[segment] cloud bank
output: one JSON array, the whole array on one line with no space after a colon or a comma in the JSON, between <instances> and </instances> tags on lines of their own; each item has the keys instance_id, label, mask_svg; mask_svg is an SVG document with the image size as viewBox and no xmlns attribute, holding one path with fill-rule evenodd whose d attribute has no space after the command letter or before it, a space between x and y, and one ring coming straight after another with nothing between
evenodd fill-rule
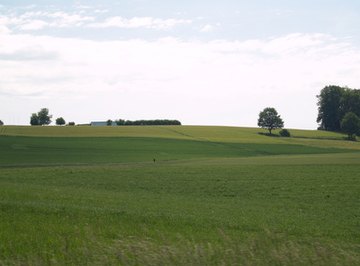
<instances>
[{"instance_id":1,"label":"cloud bank","mask_svg":"<svg viewBox=\"0 0 360 266\"><path fill-rule=\"evenodd\" d=\"M325 34L293 34L265 39L255 39L243 41L231 41L221 40L209 41L183 40L169 37L151 41L136 39L120 41L99 41L12 33L6 28L0 28L0 97L2 104L0 108L1 119L8 124L15 123L28 124L30 114L43 107L48 107L55 117L61 116L79 123L111 118L142 119L165 118L181 120L185 124L256 126L258 114L264 107L271 106L276 108L284 119L286 127L307 128L316 128L316 95L325 85L332 84L347 85L355 88L360 82L360 51L350 43ZM150 20L120 20L127 27L147 26L161 29L173 26L178 22ZM66 18L81 23L85 20L74 17ZM59 13L55 17L65 18Z\"/></svg>"},{"instance_id":2,"label":"cloud bank","mask_svg":"<svg viewBox=\"0 0 360 266\"><path fill-rule=\"evenodd\" d=\"M15 13L0 16L0 26L9 28L12 27L16 30L27 31L36 31L48 28L71 28L75 27L94 28L115 28L132 29L139 28L161 30L168 30L180 25L188 25L192 23L192 20L184 19L166 18L168 19L149 17L137 17L127 18L119 16L115 16L107 17L101 21L99 21L95 14L106 13L106 10L101 10L95 9L93 15L84 15L84 11L79 11L71 13L60 11L53 12L43 11L29 11L20 15Z\"/></svg>"}]
</instances>

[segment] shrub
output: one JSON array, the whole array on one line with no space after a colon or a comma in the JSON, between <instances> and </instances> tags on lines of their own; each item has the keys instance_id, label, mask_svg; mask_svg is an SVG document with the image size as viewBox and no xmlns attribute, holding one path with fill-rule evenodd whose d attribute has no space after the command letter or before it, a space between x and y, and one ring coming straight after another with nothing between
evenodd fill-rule
<instances>
[{"instance_id":1,"label":"shrub","mask_svg":"<svg viewBox=\"0 0 360 266\"><path fill-rule=\"evenodd\" d=\"M75 126L75 122L69 122L68 125L71 126Z\"/></svg>"},{"instance_id":2,"label":"shrub","mask_svg":"<svg viewBox=\"0 0 360 266\"><path fill-rule=\"evenodd\" d=\"M290 130L285 129L281 129L279 133L281 137L290 137L291 135L289 131Z\"/></svg>"}]
</instances>

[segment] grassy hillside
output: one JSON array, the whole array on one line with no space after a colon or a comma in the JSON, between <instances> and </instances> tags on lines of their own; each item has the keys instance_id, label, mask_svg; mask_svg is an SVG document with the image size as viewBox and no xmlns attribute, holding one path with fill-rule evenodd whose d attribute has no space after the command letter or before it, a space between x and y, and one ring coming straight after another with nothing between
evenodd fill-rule
<instances>
[{"instance_id":1,"label":"grassy hillside","mask_svg":"<svg viewBox=\"0 0 360 266\"><path fill-rule=\"evenodd\" d=\"M265 133L268 131L257 128L223 127L217 126L129 126L107 127L75 126L67 126L63 127L57 126L37 126L33 127L29 126L2 126L0 129L0 135L19 136L63 137L145 137L168 138L185 139L206 140L221 141L240 142L251 141L264 142L264 137L259 136L259 132ZM290 130L294 137L333 139L343 139L344 135L332 132L313 130Z\"/></svg>"},{"instance_id":2,"label":"grassy hillside","mask_svg":"<svg viewBox=\"0 0 360 266\"><path fill-rule=\"evenodd\" d=\"M80 127L0 127L0 265L88 265L101 264L138 265L308 265L360 265L360 221L359 217L360 165L359 143L344 141L342 135L325 132L292 130L293 138L270 137L258 134L259 129L226 127L182 127L106 127L102 128Z\"/></svg>"}]
</instances>

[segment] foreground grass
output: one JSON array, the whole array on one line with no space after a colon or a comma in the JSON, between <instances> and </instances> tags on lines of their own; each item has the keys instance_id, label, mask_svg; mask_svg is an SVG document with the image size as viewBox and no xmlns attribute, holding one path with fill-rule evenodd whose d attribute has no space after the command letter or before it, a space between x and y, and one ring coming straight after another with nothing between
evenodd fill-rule
<instances>
[{"instance_id":1,"label":"foreground grass","mask_svg":"<svg viewBox=\"0 0 360 266\"><path fill-rule=\"evenodd\" d=\"M123 165L41 168L3 168L0 175L1 214L0 231L0 260L7 264L35 263L40 264L91 264L96 263L155 264L216 264L242 262L246 264L303 264L312 263L328 265L359 263L359 215L360 167L357 163L343 164L333 164L327 159L328 163L307 165L289 164L287 158L277 158L277 165L261 165L262 157L251 161L259 160L257 164L252 165L233 159L225 165L211 161L210 166L206 161L147 164L127 164ZM347 157L360 158L356 153ZM294 159L301 163L301 156Z\"/></svg>"},{"instance_id":2,"label":"foreground grass","mask_svg":"<svg viewBox=\"0 0 360 266\"><path fill-rule=\"evenodd\" d=\"M254 133L253 129L223 129L210 133L208 128L187 128L173 129L138 127L137 136L77 137L46 137L0 136L0 265L104 265L108 264L137 265L354 265L360 264L360 170L358 144L341 140L298 138L271 138ZM145 130L180 131L183 137L143 137ZM233 135L243 135L250 143ZM323 143L313 145L312 141ZM157 162L151 162L156 155Z\"/></svg>"}]
</instances>

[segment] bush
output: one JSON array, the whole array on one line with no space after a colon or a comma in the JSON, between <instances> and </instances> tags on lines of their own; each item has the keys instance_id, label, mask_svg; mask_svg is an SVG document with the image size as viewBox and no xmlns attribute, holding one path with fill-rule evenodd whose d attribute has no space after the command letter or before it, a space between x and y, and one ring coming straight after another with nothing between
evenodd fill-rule
<instances>
[{"instance_id":1,"label":"bush","mask_svg":"<svg viewBox=\"0 0 360 266\"><path fill-rule=\"evenodd\" d=\"M279 133L281 137L290 137L291 135L289 131L290 130L285 129L281 129Z\"/></svg>"},{"instance_id":2,"label":"bush","mask_svg":"<svg viewBox=\"0 0 360 266\"><path fill-rule=\"evenodd\" d=\"M75 122L69 122L68 125L71 126L75 126Z\"/></svg>"}]
</instances>

